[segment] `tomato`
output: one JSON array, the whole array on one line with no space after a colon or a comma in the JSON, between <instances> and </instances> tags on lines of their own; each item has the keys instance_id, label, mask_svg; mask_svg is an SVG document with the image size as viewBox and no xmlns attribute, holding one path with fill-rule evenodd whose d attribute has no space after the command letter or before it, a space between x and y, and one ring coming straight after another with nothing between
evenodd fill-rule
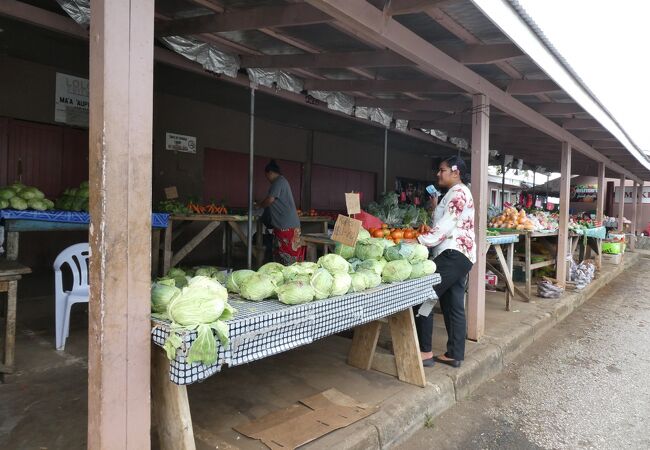
<instances>
[{"instance_id":1,"label":"tomato","mask_svg":"<svg viewBox=\"0 0 650 450\"><path fill-rule=\"evenodd\" d=\"M374 230L371 234L371 236L376 238L380 238L384 237L384 234L382 230Z\"/></svg>"},{"instance_id":2,"label":"tomato","mask_svg":"<svg viewBox=\"0 0 650 450\"><path fill-rule=\"evenodd\" d=\"M385 228L381 231L383 232L383 236L385 237L389 237L391 233L389 229Z\"/></svg>"},{"instance_id":3,"label":"tomato","mask_svg":"<svg viewBox=\"0 0 650 450\"><path fill-rule=\"evenodd\" d=\"M415 231L408 229L403 234L404 239L413 239L417 236L415 236Z\"/></svg>"},{"instance_id":4,"label":"tomato","mask_svg":"<svg viewBox=\"0 0 650 450\"><path fill-rule=\"evenodd\" d=\"M404 234L401 230L397 229L398 230L394 230L390 235L394 240L399 239L401 240L404 236Z\"/></svg>"},{"instance_id":5,"label":"tomato","mask_svg":"<svg viewBox=\"0 0 650 450\"><path fill-rule=\"evenodd\" d=\"M397 238L393 239L393 241L395 244L399 244L400 243L402 239L400 238Z\"/></svg>"},{"instance_id":6,"label":"tomato","mask_svg":"<svg viewBox=\"0 0 650 450\"><path fill-rule=\"evenodd\" d=\"M385 223L383 223L381 227L383 229L389 228L387 227L389 226Z\"/></svg>"},{"instance_id":7,"label":"tomato","mask_svg":"<svg viewBox=\"0 0 650 450\"><path fill-rule=\"evenodd\" d=\"M370 228L368 228L367 231L372 235L376 229L377 228L372 227Z\"/></svg>"}]
</instances>

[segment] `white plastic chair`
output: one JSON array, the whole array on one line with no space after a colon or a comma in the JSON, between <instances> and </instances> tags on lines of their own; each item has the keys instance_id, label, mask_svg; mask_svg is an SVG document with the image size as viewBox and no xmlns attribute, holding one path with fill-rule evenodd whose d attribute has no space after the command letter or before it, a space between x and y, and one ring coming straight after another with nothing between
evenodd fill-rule
<instances>
[{"instance_id":1,"label":"white plastic chair","mask_svg":"<svg viewBox=\"0 0 650 450\"><path fill-rule=\"evenodd\" d=\"M53 265L55 276L55 320L56 350L64 350L66 340L69 334L69 326L71 306L76 303L88 303L89 299L88 270L89 243L78 243L67 248L58 255ZM62 269L64 265L68 266L73 278L72 286L70 290L64 290L63 281Z\"/></svg>"}]
</instances>

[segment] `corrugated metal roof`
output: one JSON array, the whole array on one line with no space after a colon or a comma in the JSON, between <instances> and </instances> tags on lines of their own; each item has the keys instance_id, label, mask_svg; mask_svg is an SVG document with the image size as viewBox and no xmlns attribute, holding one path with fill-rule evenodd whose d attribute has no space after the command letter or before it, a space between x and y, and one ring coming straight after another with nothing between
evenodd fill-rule
<instances>
[{"instance_id":1,"label":"corrugated metal roof","mask_svg":"<svg viewBox=\"0 0 650 450\"><path fill-rule=\"evenodd\" d=\"M294 37L319 48L325 51L336 52L372 50L372 48L327 24L314 24L306 26L296 26L280 28L284 34Z\"/></svg>"}]
</instances>

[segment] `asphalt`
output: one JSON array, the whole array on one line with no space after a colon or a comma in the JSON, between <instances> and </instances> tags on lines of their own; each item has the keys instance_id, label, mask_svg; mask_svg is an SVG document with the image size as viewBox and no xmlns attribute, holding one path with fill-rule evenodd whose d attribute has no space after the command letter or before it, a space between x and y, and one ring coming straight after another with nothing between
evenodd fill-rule
<instances>
[{"instance_id":1,"label":"asphalt","mask_svg":"<svg viewBox=\"0 0 650 450\"><path fill-rule=\"evenodd\" d=\"M433 418L409 439L396 447L401 450L436 449L645 449L650 448L650 385L647 378L650 371L650 276L650 259L642 258L608 286L602 289L589 301L537 341L505 368L503 372L480 387L466 399L460 402L437 418Z\"/></svg>"}]
</instances>

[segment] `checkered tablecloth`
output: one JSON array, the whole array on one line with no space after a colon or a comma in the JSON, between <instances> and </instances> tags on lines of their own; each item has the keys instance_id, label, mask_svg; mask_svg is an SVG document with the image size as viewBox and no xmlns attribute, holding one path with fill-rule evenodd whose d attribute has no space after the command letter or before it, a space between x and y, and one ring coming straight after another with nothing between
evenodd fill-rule
<instances>
[{"instance_id":1,"label":"checkered tablecloth","mask_svg":"<svg viewBox=\"0 0 650 450\"><path fill-rule=\"evenodd\" d=\"M236 316L227 323L229 327L230 344L227 348L220 345L216 364L208 366L198 363L190 364L186 362L187 351L196 337L196 332L183 332L181 338L183 343L174 360L170 362L169 376L172 382L179 385L186 385L201 381L220 371L224 365L233 366L241 365L290 350L362 324L385 317L419 304L428 299L432 291L432 286L440 282L440 276L436 274L427 277L393 284L381 285L377 288L358 293L291 306L285 305L275 300L254 302L230 298L229 303L238 310ZM169 334L169 323L155 319L151 337L156 345L163 346Z\"/></svg>"}]
</instances>

